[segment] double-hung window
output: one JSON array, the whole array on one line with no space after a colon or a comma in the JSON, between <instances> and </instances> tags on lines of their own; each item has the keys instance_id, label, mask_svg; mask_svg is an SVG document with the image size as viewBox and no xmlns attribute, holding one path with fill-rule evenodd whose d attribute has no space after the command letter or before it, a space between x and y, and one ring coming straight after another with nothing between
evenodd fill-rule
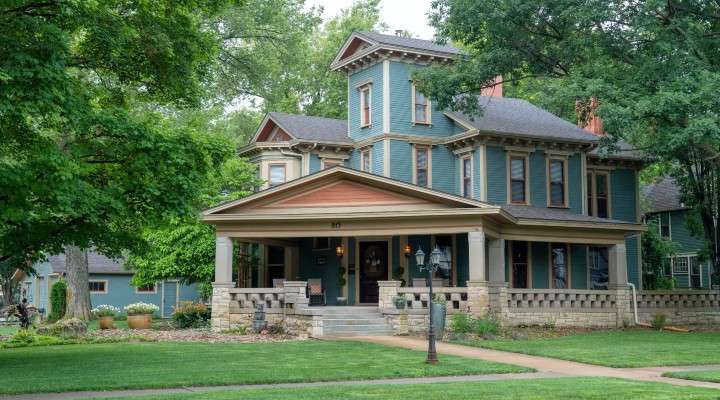
<instances>
[{"instance_id":1,"label":"double-hung window","mask_svg":"<svg viewBox=\"0 0 720 400\"><path fill-rule=\"evenodd\" d=\"M431 117L430 106L430 102L428 98L422 93L416 89L414 84L412 85L413 99L413 123L427 124L431 124L430 115Z\"/></svg>"},{"instance_id":2,"label":"double-hung window","mask_svg":"<svg viewBox=\"0 0 720 400\"><path fill-rule=\"evenodd\" d=\"M371 170L371 152L370 148L366 148L360 152L360 167L361 171L370 172Z\"/></svg>"},{"instance_id":3,"label":"double-hung window","mask_svg":"<svg viewBox=\"0 0 720 400\"><path fill-rule=\"evenodd\" d=\"M595 216L601 218L609 218L609 176L607 172L601 171L592 171L587 174L587 197L588 215Z\"/></svg>"},{"instance_id":4,"label":"double-hung window","mask_svg":"<svg viewBox=\"0 0 720 400\"><path fill-rule=\"evenodd\" d=\"M550 158L548 162L548 173L549 177L548 181L549 187L548 191L549 195L549 206L554 207L567 207L566 184L567 175L566 170L566 159Z\"/></svg>"},{"instance_id":5,"label":"double-hung window","mask_svg":"<svg viewBox=\"0 0 720 400\"><path fill-rule=\"evenodd\" d=\"M552 272L551 280L552 288L559 289L564 289L569 288L569 275L568 252L568 245L561 243L551 243L550 248L550 252Z\"/></svg>"},{"instance_id":6,"label":"double-hung window","mask_svg":"<svg viewBox=\"0 0 720 400\"><path fill-rule=\"evenodd\" d=\"M270 164L269 169L269 186L272 187L285 183L286 179L286 164Z\"/></svg>"},{"instance_id":7,"label":"double-hung window","mask_svg":"<svg viewBox=\"0 0 720 400\"><path fill-rule=\"evenodd\" d=\"M360 94L360 111L361 115L360 122L361 127L366 127L371 125L371 96L370 85L366 85L359 88Z\"/></svg>"},{"instance_id":8,"label":"double-hung window","mask_svg":"<svg viewBox=\"0 0 720 400\"><path fill-rule=\"evenodd\" d=\"M417 146L415 148L415 153L414 164L415 168L414 172L415 182L418 186L429 187L430 185L429 167L430 163L429 154L429 147Z\"/></svg>"},{"instance_id":9,"label":"double-hung window","mask_svg":"<svg viewBox=\"0 0 720 400\"><path fill-rule=\"evenodd\" d=\"M473 178L472 169L472 157L469 155L461 158L461 178L462 196L469 198L473 198L472 181L472 176Z\"/></svg>"},{"instance_id":10,"label":"double-hung window","mask_svg":"<svg viewBox=\"0 0 720 400\"><path fill-rule=\"evenodd\" d=\"M527 156L511 156L509 162L510 168L510 203L519 204L527 204Z\"/></svg>"},{"instance_id":11,"label":"double-hung window","mask_svg":"<svg viewBox=\"0 0 720 400\"><path fill-rule=\"evenodd\" d=\"M103 294L108 292L107 288L108 282L107 280L90 280L89 283L89 289L90 293L101 293Z\"/></svg>"}]
</instances>

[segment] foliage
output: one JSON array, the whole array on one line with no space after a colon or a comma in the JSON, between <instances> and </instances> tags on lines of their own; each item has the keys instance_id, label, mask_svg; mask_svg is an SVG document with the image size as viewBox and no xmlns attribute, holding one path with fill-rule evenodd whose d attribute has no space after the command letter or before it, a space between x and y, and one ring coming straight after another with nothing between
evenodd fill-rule
<instances>
[{"instance_id":1,"label":"foliage","mask_svg":"<svg viewBox=\"0 0 720 400\"><path fill-rule=\"evenodd\" d=\"M121 312L118 308L111 305L107 305L103 304L98 306L92 310L93 315L98 318L105 317L114 317Z\"/></svg>"},{"instance_id":2,"label":"foliage","mask_svg":"<svg viewBox=\"0 0 720 400\"><path fill-rule=\"evenodd\" d=\"M653 317L651 324L652 327L657 330L661 330L665 327L667 320L667 316L663 313L656 313Z\"/></svg>"},{"instance_id":3,"label":"foliage","mask_svg":"<svg viewBox=\"0 0 720 400\"><path fill-rule=\"evenodd\" d=\"M186 302L181 302L179 306L175 308L172 317L174 324L177 328L200 328L209 326L210 320L210 311L203 303L194 303L191 301L184 301Z\"/></svg>"},{"instance_id":4,"label":"foliage","mask_svg":"<svg viewBox=\"0 0 720 400\"><path fill-rule=\"evenodd\" d=\"M87 332L88 327L86 322L77 318L72 318L68 319L64 319L57 322L39 327L36 332L40 335L60 337L64 339L81 337L83 335Z\"/></svg>"},{"instance_id":5,"label":"foliage","mask_svg":"<svg viewBox=\"0 0 720 400\"><path fill-rule=\"evenodd\" d=\"M222 331L222 333L226 334L235 335L245 335L249 332L249 327L246 325L240 325L233 328L227 329Z\"/></svg>"},{"instance_id":6,"label":"foliage","mask_svg":"<svg viewBox=\"0 0 720 400\"><path fill-rule=\"evenodd\" d=\"M67 295L67 285L65 280L61 279L52 285L50 297L51 311L48 317L49 321L57 321L64 317L66 309Z\"/></svg>"},{"instance_id":7,"label":"foliage","mask_svg":"<svg viewBox=\"0 0 720 400\"><path fill-rule=\"evenodd\" d=\"M662 238L658 232L657 224L653 221L648 222L648 230L642 234L642 253L643 289L648 290L672 289L674 286L673 279L665 274L670 269L670 257L676 253L676 246L672 241Z\"/></svg>"},{"instance_id":8,"label":"foliage","mask_svg":"<svg viewBox=\"0 0 720 400\"><path fill-rule=\"evenodd\" d=\"M28 344L33 343L37 341L37 336L35 332L29 329L20 329L9 339L10 343L19 344Z\"/></svg>"},{"instance_id":9,"label":"foliage","mask_svg":"<svg viewBox=\"0 0 720 400\"><path fill-rule=\"evenodd\" d=\"M483 317L476 320L475 325L475 332L478 336L495 335L499 334L500 330L499 325L496 319L493 315L488 313L487 315Z\"/></svg>"},{"instance_id":10,"label":"foliage","mask_svg":"<svg viewBox=\"0 0 720 400\"><path fill-rule=\"evenodd\" d=\"M611 136L603 140L601 153L618 152L616 139L625 139L646 154L648 159L666 165L665 169L681 187L682 202L698 212L715 270L720 268L720 226L716 220L720 207L720 107L717 94L720 89L720 46L716 46L720 27L716 22L720 7L717 2L671 1L645 1L629 2L622 0L583 2L568 0L536 1L516 0L435 0L431 20L441 38L456 42L468 52L456 64L422 69L415 74L420 89L434 99L438 106L478 114L478 104L474 95L483 87L490 85L496 75L502 75L506 85L519 84L520 88L514 94L533 99L551 98L559 107L552 110L567 118L576 102L584 109L592 97L600 100L597 112ZM588 114L583 112L580 123L587 122Z\"/></svg>"},{"instance_id":11,"label":"foliage","mask_svg":"<svg viewBox=\"0 0 720 400\"><path fill-rule=\"evenodd\" d=\"M465 334L473 332L475 324L475 320L470 314L466 313L457 313L450 316L450 322L449 327L450 331L454 333Z\"/></svg>"},{"instance_id":12,"label":"foliage","mask_svg":"<svg viewBox=\"0 0 720 400\"><path fill-rule=\"evenodd\" d=\"M0 308L3 304L9 305L18 301L17 290L19 286L19 282L13 278L17 270L20 270L29 275L34 275L35 271L23 258L16 255L8 257L4 260L0 260L0 293L2 297L0 300Z\"/></svg>"},{"instance_id":13,"label":"foliage","mask_svg":"<svg viewBox=\"0 0 720 400\"><path fill-rule=\"evenodd\" d=\"M440 293L434 293L433 296L433 303L442 305L446 305L447 304L447 300L444 294Z\"/></svg>"},{"instance_id":14,"label":"foliage","mask_svg":"<svg viewBox=\"0 0 720 400\"><path fill-rule=\"evenodd\" d=\"M159 311L159 307L154 304L141 302L130 304L123 307L128 316L135 315L142 315L153 314Z\"/></svg>"}]
</instances>

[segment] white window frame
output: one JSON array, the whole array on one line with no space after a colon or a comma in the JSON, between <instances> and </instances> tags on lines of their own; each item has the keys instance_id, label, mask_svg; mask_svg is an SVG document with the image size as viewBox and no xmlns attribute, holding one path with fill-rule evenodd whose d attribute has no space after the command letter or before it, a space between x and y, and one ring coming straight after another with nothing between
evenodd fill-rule
<instances>
[{"instance_id":1,"label":"white window frame","mask_svg":"<svg viewBox=\"0 0 720 400\"><path fill-rule=\"evenodd\" d=\"M157 292L157 283L153 283L153 290L149 291L142 291L139 286L135 286L135 293L138 294L156 294Z\"/></svg>"},{"instance_id":2,"label":"white window frame","mask_svg":"<svg viewBox=\"0 0 720 400\"><path fill-rule=\"evenodd\" d=\"M461 196L472 199L474 198L474 162L472 153L468 153L460 157L459 176L460 174L460 192ZM469 177L464 176L464 164L466 160L470 160L470 173ZM468 177L470 182L470 191L469 196L466 195L465 190L465 181Z\"/></svg>"},{"instance_id":3,"label":"white window frame","mask_svg":"<svg viewBox=\"0 0 720 400\"><path fill-rule=\"evenodd\" d=\"M360 170L366 172L371 172L372 170L372 147L368 147L363 149L360 152ZM367 159L367 170L365 167L365 162Z\"/></svg>"},{"instance_id":4,"label":"white window frame","mask_svg":"<svg viewBox=\"0 0 720 400\"><path fill-rule=\"evenodd\" d=\"M104 290L100 291L92 290L88 291L92 294L108 294L109 282L110 281L106 280L91 279L87 281L89 284L92 283L102 282L104 285Z\"/></svg>"},{"instance_id":5,"label":"white window frame","mask_svg":"<svg viewBox=\"0 0 720 400\"><path fill-rule=\"evenodd\" d=\"M426 145L413 145L412 150L412 183L418 185L417 174L417 150L420 149L426 150L427 156L426 160L427 166L427 188L432 188L432 150L430 146Z\"/></svg>"},{"instance_id":6,"label":"white window frame","mask_svg":"<svg viewBox=\"0 0 720 400\"><path fill-rule=\"evenodd\" d=\"M422 121L416 119L416 86L414 82L411 82L411 118L413 124L430 125L432 124L432 112L431 100L427 96L423 94L426 100L425 109L426 120Z\"/></svg>"},{"instance_id":7,"label":"white window frame","mask_svg":"<svg viewBox=\"0 0 720 400\"><path fill-rule=\"evenodd\" d=\"M267 179L268 187L271 188L286 183L288 180L288 167L287 163L274 163L272 162L268 164L267 175ZM271 172L273 167L282 167L284 170L284 178L282 182L275 184L273 184L272 179L271 181L272 176Z\"/></svg>"},{"instance_id":8,"label":"white window frame","mask_svg":"<svg viewBox=\"0 0 720 400\"><path fill-rule=\"evenodd\" d=\"M553 155L547 157L546 179L547 185L547 207L552 208L569 208L568 202L569 192L568 185L569 181L568 176L568 161L567 157ZM552 201L551 190L552 186L551 177L551 166L553 162L559 162L562 164L563 180L562 184L563 186L563 204L553 204Z\"/></svg>"},{"instance_id":9,"label":"white window frame","mask_svg":"<svg viewBox=\"0 0 720 400\"><path fill-rule=\"evenodd\" d=\"M371 85L370 83L358 87L359 93L360 125L361 128L371 127L372 123L372 94ZM364 106L366 97L367 98L368 110L367 121L363 120L365 119Z\"/></svg>"}]
</instances>

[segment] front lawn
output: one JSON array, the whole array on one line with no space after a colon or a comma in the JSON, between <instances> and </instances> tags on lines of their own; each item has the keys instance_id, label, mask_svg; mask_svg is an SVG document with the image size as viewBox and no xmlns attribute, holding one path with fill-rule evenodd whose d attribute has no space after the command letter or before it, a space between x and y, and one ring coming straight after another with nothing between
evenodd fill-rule
<instances>
[{"instance_id":1,"label":"front lawn","mask_svg":"<svg viewBox=\"0 0 720 400\"><path fill-rule=\"evenodd\" d=\"M474 340L456 341L456 343L494 349L556 358L614 367L674 366L687 365L720 364L720 333L715 332L679 333L642 330L616 330L614 331L601 331L544 339L514 340Z\"/></svg>"},{"instance_id":2,"label":"front lawn","mask_svg":"<svg viewBox=\"0 0 720 400\"><path fill-rule=\"evenodd\" d=\"M501 400L510 399L537 400L571 399L584 400L606 400L615 399L652 400L717 399L720 394L718 390L674 386L666 384L597 378L562 378L558 379L542 379L451 383L396 385L325 386L319 387L251 390L164 395L156 395L134 398L148 400L233 400L237 399L250 400L254 399L273 400L308 400L312 399L335 400L355 399L412 400L417 399L430 400L463 399Z\"/></svg>"},{"instance_id":3,"label":"front lawn","mask_svg":"<svg viewBox=\"0 0 720 400\"><path fill-rule=\"evenodd\" d=\"M669 372L662 375L664 376L683 379L702 381L715 382L720 383L720 369L715 369L713 370L687 371L675 372Z\"/></svg>"},{"instance_id":4,"label":"front lawn","mask_svg":"<svg viewBox=\"0 0 720 400\"><path fill-rule=\"evenodd\" d=\"M525 372L525 368L451 356L441 356L441 363L433 366L424 363L426 353L365 343L341 341L297 341L278 343L235 344L213 343L123 343L19 348L0 350L0 393L9 393L173 387L207 385L249 384L291 382L330 381L338 380Z\"/></svg>"}]
</instances>

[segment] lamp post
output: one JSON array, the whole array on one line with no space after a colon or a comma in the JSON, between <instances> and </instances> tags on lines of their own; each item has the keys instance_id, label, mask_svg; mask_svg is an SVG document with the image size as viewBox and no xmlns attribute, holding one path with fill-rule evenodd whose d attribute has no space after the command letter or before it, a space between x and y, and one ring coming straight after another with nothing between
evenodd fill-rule
<instances>
[{"instance_id":1,"label":"lamp post","mask_svg":"<svg viewBox=\"0 0 720 400\"><path fill-rule=\"evenodd\" d=\"M440 266L440 260L441 252L437 246L431 253L429 265L425 266L425 254L420 247L415 255L417 264L420 271L427 271L427 279L429 290L429 316L428 339L428 351L426 363L433 364L438 363L436 348L436 340L434 327L433 310L433 285L432 287L433 273L436 272Z\"/></svg>"}]
</instances>

